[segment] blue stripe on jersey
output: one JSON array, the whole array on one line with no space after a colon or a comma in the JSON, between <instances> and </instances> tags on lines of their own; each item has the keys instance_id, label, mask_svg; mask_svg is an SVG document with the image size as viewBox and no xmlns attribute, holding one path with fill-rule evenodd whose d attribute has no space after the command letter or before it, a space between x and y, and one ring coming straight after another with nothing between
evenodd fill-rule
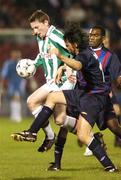
<instances>
[{"instance_id":1,"label":"blue stripe on jersey","mask_svg":"<svg viewBox=\"0 0 121 180\"><path fill-rule=\"evenodd\" d=\"M106 66L107 66L112 54L108 51L104 51L102 48L101 51L100 55L97 54L99 61L102 65L103 70L105 70ZM96 52L95 51L95 53L96 53Z\"/></svg>"},{"instance_id":2,"label":"blue stripe on jersey","mask_svg":"<svg viewBox=\"0 0 121 180\"><path fill-rule=\"evenodd\" d=\"M102 62L106 53L105 51L101 50L101 52L99 56L98 55L99 61L102 65Z\"/></svg>"},{"instance_id":3,"label":"blue stripe on jersey","mask_svg":"<svg viewBox=\"0 0 121 180\"><path fill-rule=\"evenodd\" d=\"M103 62L102 61L102 66L104 70L105 70L110 60L112 54L108 51L105 55Z\"/></svg>"},{"instance_id":4,"label":"blue stripe on jersey","mask_svg":"<svg viewBox=\"0 0 121 180\"><path fill-rule=\"evenodd\" d=\"M97 54L99 62L102 64L102 69L105 71L108 64L112 55L113 54L109 51L104 51L102 48L101 50L100 53L101 51L100 55L98 54ZM100 89L96 90L98 89L94 89L90 91L89 94L98 93L102 92L104 91Z\"/></svg>"}]
</instances>

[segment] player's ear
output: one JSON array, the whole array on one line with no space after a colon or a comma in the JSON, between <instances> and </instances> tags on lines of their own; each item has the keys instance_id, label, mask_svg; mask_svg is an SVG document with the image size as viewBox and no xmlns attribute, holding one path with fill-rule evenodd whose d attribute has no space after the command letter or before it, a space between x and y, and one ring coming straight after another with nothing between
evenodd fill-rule
<instances>
[{"instance_id":1,"label":"player's ear","mask_svg":"<svg viewBox=\"0 0 121 180\"><path fill-rule=\"evenodd\" d=\"M49 24L48 20L44 20L44 23L47 27Z\"/></svg>"},{"instance_id":2,"label":"player's ear","mask_svg":"<svg viewBox=\"0 0 121 180\"><path fill-rule=\"evenodd\" d=\"M78 47L77 43L74 43L74 47L77 48Z\"/></svg>"},{"instance_id":3,"label":"player's ear","mask_svg":"<svg viewBox=\"0 0 121 180\"><path fill-rule=\"evenodd\" d=\"M79 49L78 44L76 43L74 43L76 51L80 50Z\"/></svg>"}]
</instances>

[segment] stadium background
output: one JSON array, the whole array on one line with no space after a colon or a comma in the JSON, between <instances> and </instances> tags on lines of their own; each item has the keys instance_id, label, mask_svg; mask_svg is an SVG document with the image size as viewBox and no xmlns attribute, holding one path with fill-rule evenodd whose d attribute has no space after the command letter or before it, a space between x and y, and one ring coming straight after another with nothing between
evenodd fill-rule
<instances>
[{"instance_id":1,"label":"stadium background","mask_svg":"<svg viewBox=\"0 0 121 180\"><path fill-rule=\"evenodd\" d=\"M7 58L8 59L10 53L12 49L20 49L22 53L22 58L29 58L34 59L38 51L36 40L31 34L31 32L28 21L28 18L35 9L41 9L48 13L51 18L51 22L56 26L63 30L65 22L72 20L75 21L80 21L81 27L87 30L92 26L96 24L101 25L106 28L110 37L110 48L116 52L121 60L121 0L106 0L108 1L102 0L62 0L32 0L34 1L26 0L0 0L0 72L3 64ZM36 74L35 78L38 86L44 82L44 78L42 69L40 68ZM8 113L5 103L3 108L0 112L0 116ZM27 91L29 92L27 95L31 92L29 85L28 84ZM41 72L41 77L40 75Z\"/></svg>"},{"instance_id":2,"label":"stadium background","mask_svg":"<svg viewBox=\"0 0 121 180\"><path fill-rule=\"evenodd\" d=\"M0 0L0 72L2 69L3 64L9 56L12 49L20 49L22 53L22 57L34 59L38 51L36 40L31 34L31 31L27 19L35 9L41 9L45 11L50 15L52 23L61 29L64 29L64 22L70 19L72 20L79 21L82 27L87 30L93 25L98 24L106 28L110 37L110 48L115 51L121 61L121 0ZM77 146L76 137L69 133L64 154L62 161L62 171L54 172L45 171L51 161L53 161L54 146L48 153L38 153L37 150L44 138L44 135L41 130L38 136L38 141L33 144L24 142L18 143L11 140L10 136L12 132L17 132L28 128L31 122L32 118L28 117L23 118L22 122L18 124L10 121L8 117L9 110L8 105L8 100L4 96L2 103L2 107L0 107L0 180L57 180L87 180L91 179L96 180L100 180L104 179L109 180L117 180L121 179L120 171L118 174L104 172L98 161L96 161L94 157L86 158L83 155L85 147L81 148ZM121 167L120 156L121 158L120 148L114 147L114 135L107 130L104 132L104 138L108 148L108 153L113 161L118 167L121 172ZM44 78L42 69L39 69L35 77L37 82L38 86L44 82ZM51 124L56 134L58 132L58 128L55 124ZM27 93L30 94L29 83L28 81ZM95 133L99 129L94 128ZM25 111L26 103L24 108L21 109ZM3 117L3 115L7 115L7 117ZM41 76L38 74L41 73Z\"/></svg>"}]
</instances>

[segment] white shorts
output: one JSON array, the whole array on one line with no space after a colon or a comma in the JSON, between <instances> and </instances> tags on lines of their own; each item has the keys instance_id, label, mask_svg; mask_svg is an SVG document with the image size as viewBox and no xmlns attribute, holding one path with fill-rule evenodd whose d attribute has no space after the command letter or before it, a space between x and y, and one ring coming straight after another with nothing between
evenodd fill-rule
<instances>
[{"instance_id":1,"label":"white shorts","mask_svg":"<svg viewBox=\"0 0 121 180\"><path fill-rule=\"evenodd\" d=\"M70 82L69 80L65 81L63 85L59 87L54 81L53 79L51 80L50 80L45 84L42 86L40 87L45 89L49 92L48 93L52 91L56 91L67 90L74 89L75 83Z\"/></svg>"}]
</instances>

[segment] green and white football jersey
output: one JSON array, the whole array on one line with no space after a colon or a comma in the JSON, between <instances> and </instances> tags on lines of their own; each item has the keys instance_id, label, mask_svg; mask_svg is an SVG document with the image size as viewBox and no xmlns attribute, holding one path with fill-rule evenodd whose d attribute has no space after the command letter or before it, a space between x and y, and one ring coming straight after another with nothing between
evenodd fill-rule
<instances>
[{"instance_id":1,"label":"green and white football jersey","mask_svg":"<svg viewBox=\"0 0 121 180\"><path fill-rule=\"evenodd\" d=\"M49 57L48 53L51 49L56 48L58 48L61 53L66 56L70 55L69 54L66 48L66 46L63 37L63 33L58 30L53 26L50 26L46 35L45 39L41 39L38 35L37 38L39 49L39 53L35 60L36 64L34 65L37 67L41 65L43 66L45 75L47 81L54 78L56 73L59 66L63 64L55 55ZM42 57L41 55L42 53L46 55Z\"/></svg>"}]
</instances>

